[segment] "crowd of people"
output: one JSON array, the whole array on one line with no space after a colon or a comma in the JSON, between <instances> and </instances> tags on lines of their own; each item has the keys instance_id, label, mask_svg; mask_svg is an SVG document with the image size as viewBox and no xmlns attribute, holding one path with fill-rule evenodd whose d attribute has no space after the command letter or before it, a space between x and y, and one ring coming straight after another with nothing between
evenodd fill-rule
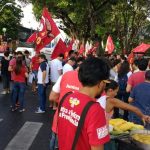
<instances>
[{"instance_id":1,"label":"crowd of people","mask_svg":"<svg viewBox=\"0 0 150 150\"><path fill-rule=\"evenodd\" d=\"M48 63L44 54L37 54L32 58L30 59L28 51L23 52L14 52L13 57L9 60L9 52L6 51L3 58L0 63L1 72L2 76L3 90L0 94L6 94L11 92L11 111L14 112L18 109L21 113L25 111L25 92L28 82L28 78L32 78L32 92L38 92L38 108L34 113L45 113L46 109L46 102L47 100L46 93L48 85L52 85L52 90L50 91L49 98L51 109L56 110L53 120L50 142L50 150L60 149L61 150L71 150L69 149L86 150L103 150L106 143L110 140L108 128L110 118L121 118L138 124L145 125L145 128L150 129L149 122L150 124L150 92L146 92L150 89L150 79L149 60L144 58L135 59L133 64L129 64L129 63L124 55L113 55L105 57L97 57L90 55L86 57L80 56L72 50L68 53L68 57L64 59L64 54L59 54L56 59L51 60L50 64ZM10 80L12 84L12 88L10 91Z\"/></svg>"}]
</instances>

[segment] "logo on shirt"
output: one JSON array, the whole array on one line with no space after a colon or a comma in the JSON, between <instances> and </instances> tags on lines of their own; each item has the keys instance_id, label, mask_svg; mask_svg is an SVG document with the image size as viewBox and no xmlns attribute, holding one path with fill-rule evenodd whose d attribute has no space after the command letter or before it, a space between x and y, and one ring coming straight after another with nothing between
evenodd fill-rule
<instances>
[{"instance_id":1,"label":"logo on shirt","mask_svg":"<svg viewBox=\"0 0 150 150\"><path fill-rule=\"evenodd\" d=\"M97 133L98 139L101 139L107 136L108 134L108 130L106 125L102 127L97 129Z\"/></svg>"},{"instance_id":2,"label":"logo on shirt","mask_svg":"<svg viewBox=\"0 0 150 150\"><path fill-rule=\"evenodd\" d=\"M70 97L69 102L70 103L72 108L75 106L79 105L80 103L80 101L76 98Z\"/></svg>"}]
</instances>

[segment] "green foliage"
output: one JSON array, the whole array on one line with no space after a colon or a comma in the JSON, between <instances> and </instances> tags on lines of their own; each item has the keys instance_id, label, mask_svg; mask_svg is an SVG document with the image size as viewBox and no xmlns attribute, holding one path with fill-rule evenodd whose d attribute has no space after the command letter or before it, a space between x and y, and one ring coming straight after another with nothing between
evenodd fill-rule
<instances>
[{"instance_id":1,"label":"green foliage","mask_svg":"<svg viewBox=\"0 0 150 150\"><path fill-rule=\"evenodd\" d=\"M97 35L102 39L106 40L108 35L111 34L113 37L115 44L117 40L116 49L118 51L123 51L123 49L130 51L136 45L137 45L140 40L139 35L140 30L150 22L147 20L150 10L150 2L143 0L132 0L128 4L126 0L69 0L26 0L28 2L32 2L34 8L34 12L37 18L40 18L42 7L47 6L50 12L55 15L55 17L62 19L64 24L66 27L64 30L71 35L76 35L80 39L84 39L85 41L89 39L94 39L95 35ZM21 1L26 1L24 0L20 0Z\"/></svg>"},{"instance_id":2,"label":"green foliage","mask_svg":"<svg viewBox=\"0 0 150 150\"><path fill-rule=\"evenodd\" d=\"M0 6L0 11L1 9L0 14L0 34L3 34L2 28L6 28L6 35L8 38L17 39L18 37L17 38L18 32L18 28L20 24L21 17L23 17L23 15L20 7L15 5L17 4L13 1L15 0L4 0L6 1L1 1ZM6 5L6 3L12 3L12 5Z\"/></svg>"}]
</instances>

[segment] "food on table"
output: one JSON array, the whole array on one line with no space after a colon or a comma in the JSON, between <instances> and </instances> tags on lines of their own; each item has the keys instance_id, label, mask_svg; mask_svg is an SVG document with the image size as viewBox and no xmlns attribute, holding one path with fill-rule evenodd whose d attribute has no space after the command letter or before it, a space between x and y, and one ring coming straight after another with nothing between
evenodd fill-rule
<instances>
[{"instance_id":1,"label":"food on table","mask_svg":"<svg viewBox=\"0 0 150 150\"><path fill-rule=\"evenodd\" d=\"M150 134L146 134L136 133L138 134L133 134L132 137L134 139L145 144L150 144Z\"/></svg>"}]
</instances>

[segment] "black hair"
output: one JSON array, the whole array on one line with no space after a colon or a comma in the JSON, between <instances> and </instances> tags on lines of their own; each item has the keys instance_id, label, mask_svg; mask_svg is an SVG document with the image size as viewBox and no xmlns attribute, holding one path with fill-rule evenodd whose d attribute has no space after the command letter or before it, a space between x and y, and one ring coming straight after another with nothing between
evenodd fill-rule
<instances>
[{"instance_id":1,"label":"black hair","mask_svg":"<svg viewBox=\"0 0 150 150\"><path fill-rule=\"evenodd\" d=\"M150 81L150 70L147 70L145 74L145 79L149 81Z\"/></svg>"},{"instance_id":2,"label":"black hair","mask_svg":"<svg viewBox=\"0 0 150 150\"><path fill-rule=\"evenodd\" d=\"M57 56L60 57L64 58L64 54L61 53Z\"/></svg>"},{"instance_id":3,"label":"black hair","mask_svg":"<svg viewBox=\"0 0 150 150\"><path fill-rule=\"evenodd\" d=\"M111 83L107 83L105 89L106 93L109 89L116 90L119 86L117 82L113 80L109 80L110 82Z\"/></svg>"},{"instance_id":4,"label":"black hair","mask_svg":"<svg viewBox=\"0 0 150 150\"><path fill-rule=\"evenodd\" d=\"M139 60L138 65L139 70L144 71L147 69L148 64L148 60L143 58Z\"/></svg>"},{"instance_id":5,"label":"black hair","mask_svg":"<svg viewBox=\"0 0 150 150\"><path fill-rule=\"evenodd\" d=\"M109 72L110 70L108 64L103 60L99 58L91 57L89 58L87 58L80 66L78 76L79 80L82 84L83 86L87 86L91 87L95 85L99 82L103 80L105 80L109 78Z\"/></svg>"},{"instance_id":6,"label":"black hair","mask_svg":"<svg viewBox=\"0 0 150 150\"><path fill-rule=\"evenodd\" d=\"M46 56L43 54L39 54L38 57L42 59L46 60Z\"/></svg>"},{"instance_id":7,"label":"black hair","mask_svg":"<svg viewBox=\"0 0 150 150\"><path fill-rule=\"evenodd\" d=\"M76 58L75 57L71 57L71 58L68 59L70 60L76 62Z\"/></svg>"},{"instance_id":8,"label":"black hair","mask_svg":"<svg viewBox=\"0 0 150 150\"><path fill-rule=\"evenodd\" d=\"M118 71L118 77L122 77L123 76L129 72L130 68L128 61L123 61L125 62L121 63L121 65Z\"/></svg>"},{"instance_id":9,"label":"black hair","mask_svg":"<svg viewBox=\"0 0 150 150\"><path fill-rule=\"evenodd\" d=\"M114 59L112 62L112 67L114 67L120 63L121 63L121 60L119 59Z\"/></svg>"},{"instance_id":10,"label":"black hair","mask_svg":"<svg viewBox=\"0 0 150 150\"><path fill-rule=\"evenodd\" d=\"M21 51L17 51L16 55L23 55Z\"/></svg>"},{"instance_id":11,"label":"black hair","mask_svg":"<svg viewBox=\"0 0 150 150\"><path fill-rule=\"evenodd\" d=\"M19 57L16 58L16 65L14 71L16 75L20 74L21 72L22 64L22 60L23 58L19 56Z\"/></svg>"},{"instance_id":12,"label":"black hair","mask_svg":"<svg viewBox=\"0 0 150 150\"><path fill-rule=\"evenodd\" d=\"M74 52L74 50L70 50L68 54L68 56L72 55Z\"/></svg>"},{"instance_id":13,"label":"black hair","mask_svg":"<svg viewBox=\"0 0 150 150\"><path fill-rule=\"evenodd\" d=\"M121 59L125 61L128 59L122 54L121 56L120 54Z\"/></svg>"},{"instance_id":14,"label":"black hair","mask_svg":"<svg viewBox=\"0 0 150 150\"><path fill-rule=\"evenodd\" d=\"M24 54L30 54L28 50L26 50L25 49Z\"/></svg>"},{"instance_id":15,"label":"black hair","mask_svg":"<svg viewBox=\"0 0 150 150\"><path fill-rule=\"evenodd\" d=\"M83 62L85 60L84 57L78 57L77 60L77 64L79 62Z\"/></svg>"},{"instance_id":16,"label":"black hair","mask_svg":"<svg viewBox=\"0 0 150 150\"><path fill-rule=\"evenodd\" d=\"M134 62L135 66L139 66L138 65L139 60L137 59L135 59Z\"/></svg>"},{"instance_id":17,"label":"black hair","mask_svg":"<svg viewBox=\"0 0 150 150\"><path fill-rule=\"evenodd\" d=\"M8 57L10 53L9 51L5 51L4 54L4 56Z\"/></svg>"}]
</instances>

